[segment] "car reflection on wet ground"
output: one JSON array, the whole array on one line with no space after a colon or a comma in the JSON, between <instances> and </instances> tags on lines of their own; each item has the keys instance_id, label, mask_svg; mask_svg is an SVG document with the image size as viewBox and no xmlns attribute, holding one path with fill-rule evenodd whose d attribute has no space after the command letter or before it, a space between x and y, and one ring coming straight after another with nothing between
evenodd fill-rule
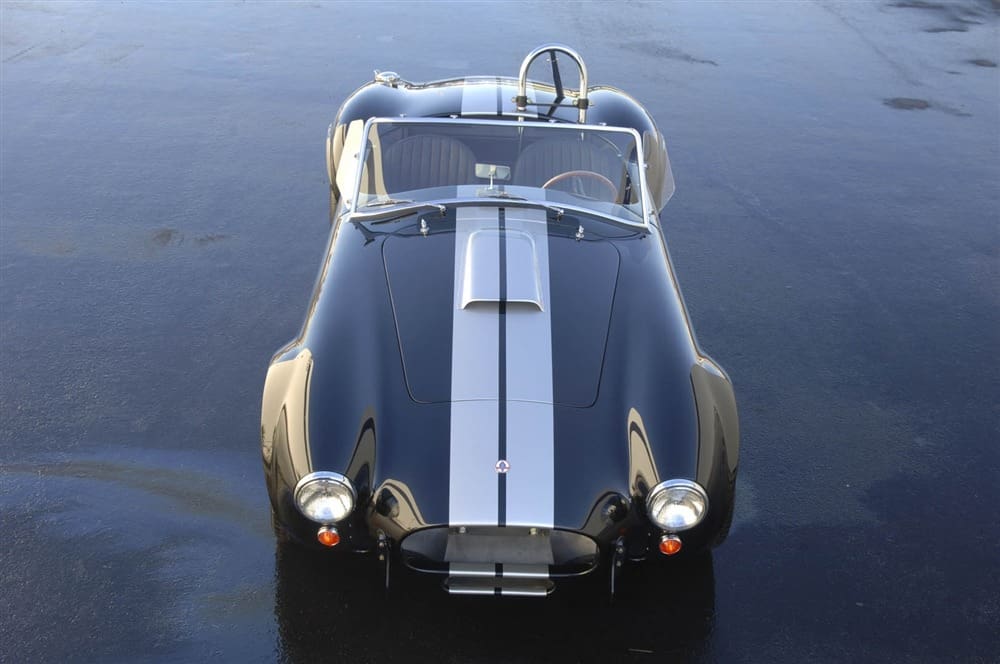
<instances>
[{"instance_id":1,"label":"car reflection on wet ground","mask_svg":"<svg viewBox=\"0 0 1000 664\"><path fill-rule=\"evenodd\" d=\"M994 661L1000 649L1000 481L1000 365L1000 190L1000 21L995 3L965 2L631 4L624 7L570 4L294 5L2 3L0 50L0 533L0 661L108 660L469 661ZM652 111L667 138L679 189L665 216L672 253L701 344L732 373L742 411L743 455L732 538L712 556L674 567L626 568L618 597L610 603L605 575L563 585L547 601L450 598L435 583L394 568L388 593L377 560L277 548L270 531L257 445L259 400L267 358L301 323L328 230L322 141L337 104L379 66L416 81L480 73L513 75L524 53L545 41L564 41L583 52L593 83L621 86Z\"/></svg>"}]
</instances>

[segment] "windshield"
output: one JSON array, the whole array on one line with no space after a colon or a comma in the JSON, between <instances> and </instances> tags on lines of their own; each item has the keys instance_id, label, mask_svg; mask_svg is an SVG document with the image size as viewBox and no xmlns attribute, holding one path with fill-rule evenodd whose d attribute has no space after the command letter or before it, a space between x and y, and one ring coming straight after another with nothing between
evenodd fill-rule
<instances>
[{"instance_id":1,"label":"windshield","mask_svg":"<svg viewBox=\"0 0 1000 664\"><path fill-rule=\"evenodd\" d=\"M417 121L382 119L371 122L363 149L365 157L354 208L362 212L399 204L458 199L499 199L535 201L587 209L633 223L643 223L641 172L635 134L629 131L567 125L459 120Z\"/></svg>"}]
</instances>

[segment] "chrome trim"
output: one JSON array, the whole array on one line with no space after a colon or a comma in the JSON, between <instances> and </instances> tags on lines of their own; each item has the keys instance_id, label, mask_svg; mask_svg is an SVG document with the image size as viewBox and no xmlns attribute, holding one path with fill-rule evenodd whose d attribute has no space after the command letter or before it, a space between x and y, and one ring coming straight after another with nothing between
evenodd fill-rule
<instances>
[{"instance_id":1,"label":"chrome trim","mask_svg":"<svg viewBox=\"0 0 1000 664\"><path fill-rule=\"evenodd\" d=\"M451 205L483 205L484 201L494 201L488 198L472 198L436 199L380 209L376 212L366 213L358 210L357 203L362 177L371 147L369 140L372 127L377 124L456 124L478 126L513 126L510 120L484 120L464 118L428 118L372 117L365 122L362 138L363 142L359 155L360 160L351 194L349 209L341 218L347 216L351 220L364 221L369 216L374 219L391 217L393 213L411 207ZM578 132L582 130L604 133L627 133L632 136L636 146L639 184L642 192L640 221L634 221L600 212L591 208L559 202L558 206L548 201L496 199L494 205L506 207L534 207L539 206L554 210L569 210L589 215L630 228L650 229L649 216L654 213L651 208L647 189L645 156L642 147L642 140L638 131L629 127L610 127L597 125L544 123L531 126L544 127L546 131L565 131Z\"/></svg>"},{"instance_id":2,"label":"chrome trim","mask_svg":"<svg viewBox=\"0 0 1000 664\"><path fill-rule=\"evenodd\" d=\"M394 88L398 86L403 80L400 75L393 71L384 71L374 70L374 81Z\"/></svg>"},{"instance_id":3,"label":"chrome trim","mask_svg":"<svg viewBox=\"0 0 1000 664\"><path fill-rule=\"evenodd\" d=\"M494 596L498 593L502 596L529 597L544 597L553 591L554 584L550 579L542 578L525 578L515 577L497 578L483 577L479 578L458 576L460 577L448 577L444 582L444 586L448 593L454 595L467 595Z\"/></svg>"},{"instance_id":4,"label":"chrome trim","mask_svg":"<svg viewBox=\"0 0 1000 664\"><path fill-rule=\"evenodd\" d=\"M315 471L304 476L297 482L293 494L295 505L299 512L308 519L310 518L303 511L299 501L299 495L302 489L308 484L316 480L331 480L347 488L351 496L352 506L348 514L353 513L357 506L357 494L350 480L342 474L328 471ZM327 527L332 524L326 523Z\"/></svg>"},{"instance_id":5,"label":"chrome trim","mask_svg":"<svg viewBox=\"0 0 1000 664\"><path fill-rule=\"evenodd\" d=\"M576 105L579 110L579 124L586 124L586 111L588 104L587 92L588 88L588 73L581 55L574 49L566 45L555 43L550 43L538 47L531 51L522 62L518 78L518 92L517 111L522 112L526 111L527 93L527 77L530 66L541 54L554 51L563 53L571 58L578 65L580 76L580 89Z\"/></svg>"},{"instance_id":6,"label":"chrome trim","mask_svg":"<svg viewBox=\"0 0 1000 664\"><path fill-rule=\"evenodd\" d=\"M542 564L514 564L502 563L501 570L497 573L497 563L449 563L448 572L451 577L466 577L487 579L491 581L500 578L536 579L549 579L549 566Z\"/></svg>"},{"instance_id":7,"label":"chrome trim","mask_svg":"<svg viewBox=\"0 0 1000 664\"><path fill-rule=\"evenodd\" d=\"M668 533L681 532L691 529L700 524L708 513L710 508L709 499L707 493L703 487L695 481L684 479L670 479L659 483L648 492L645 502L647 519L655 526ZM694 523L682 529L669 529L664 527L652 520L650 516L650 505L652 498L662 491L671 488L685 488L691 490L702 498L705 504L705 508L700 518Z\"/></svg>"},{"instance_id":8,"label":"chrome trim","mask_svg":"<svg viewBox=\"0 0 1000 664\"><path fill-rule=\"evenodd\" d=\"M549 579L549 569L547 565L513 564L504 564L502 568L502 573L504 578L539 579Z\"/></svg>"},{"instance_id":9,"label":"chrome trim","mask_svg":"<svg viewBox=\"0 0 1000 664\"><path fill-rule=\"evenodd\" d=\"M448 572L450 577L468 577L483 578L487 577L492 578L496 577L496 563L448 563Z\"/></svg>"}]
</instances>

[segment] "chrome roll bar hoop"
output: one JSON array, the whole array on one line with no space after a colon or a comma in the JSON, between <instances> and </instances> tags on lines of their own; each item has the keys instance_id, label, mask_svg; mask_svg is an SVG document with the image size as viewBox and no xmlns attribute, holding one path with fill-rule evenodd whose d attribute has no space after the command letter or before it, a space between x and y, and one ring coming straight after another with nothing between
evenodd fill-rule
<instances>
[{"instance_id":1,"label":"chrome roll bar hoop","mask_svg":"<svg viewBox=\"0 0 1000 664\"><path fill-rule=\"evenodd\" d=\"M520 69L518 81L518 93L514 100L517 106L517 112L525 112L529 104L536 105L527 99L527 78L530 65L543 53L550 53L553 70L553 76L558 95L554 105L558 105L563 95L563 89L556 59L556 53L563 53L573 60L579 69L580 79L580 89L578 98L572 105L577 107L579 111L579 124L586 124L586 111L589 105L589 101L587 97L588 85L588 79L587 70L582 58L576 50L566 45L555 43L549 43L538 47L531 51L522 62ZM551 104L540 104L547 106Z\"/></svg>"}]
</instances>

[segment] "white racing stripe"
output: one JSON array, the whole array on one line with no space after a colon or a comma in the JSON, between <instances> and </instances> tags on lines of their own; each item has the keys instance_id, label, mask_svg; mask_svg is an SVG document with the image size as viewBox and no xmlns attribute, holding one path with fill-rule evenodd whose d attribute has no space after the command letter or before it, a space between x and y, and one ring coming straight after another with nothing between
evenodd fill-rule
<instances>
[{"instance_id":1,"label":"white racing stripe","mask_svg":"<svg viewBox=\"0 0 1000 664\"><path fill-rule=\"evenodd\" d=\"M495 116L497 112L497 85L490 85L488 81L476 80L471 81L467 79L464 84L461 105L461 115L473 117Z\"/></svg>"},{"instance_id":2,"label":"white racing stripe","mask_svg":"<svg viewBox=\"0 0 1000 664\"><path fill-rule=\"evenodd\" d=\"M499 429L497 400L499 392L499 284L491 301L481 301L463 307L462 298L466 278L473 278L472 270L498 270L499 258L482 265L466 260L472 238L479 244L489 242L490 234L478 232L498 229L497 208L457 207L456 215L455 276L453 306L449 495L449 523L455 525L496 525L498 512L497 474L496 469ZM492 235L498 255L499 235Z\"/></svg>"},{"instance_id":3,"label":"white racing stripe","mask_svg":"<svg viewBox=\"0 0 1000 664\"><path fill-rule=\"evenodd\" d=\"M499 99L500 112L505 115L521 114L533 118L538 116L538 106L528 106L524 112L518 111L512 94L508 94L503 91L499 82L493 85L483 79L475 80L466 79L463 89L460 114L464 117L487 117L498 113L498 95ZM530 101L536 101L536 92L529 80L526 85L526 95Z\"/></svg>"},{"instance_id":4,"label":"white racing stripe","mask_svg":"<svg viewBox=\"0 0 1000 664\"><path fill-rule=\"evenodd\" d=\"M533 239L535 261L534 274L523 275L526 265L513 261L507 261L507 283L512 284L522 280L537 281L541 302L541 310L529 304L509 302L506 311L506 406L507 458L511 467L506 480L506 525L552 527L554 518L554 445L551 310L546 213L542 210L509 209L506 216L506 228L509 233L523 233Z\"/></svg>"},{"instance_id":5,"label":"white racing stripe","mask_svg":"<svg viewBox=\"0 0 1000 664\"><path fill-rule=\"evenodd\" d=\"M449 525L511 525L551 527L554 519L552 348L547 225L545 211L516 209L505 211L503 226L497 207L457 207L456 217L452 349L449 489ZM470 81L463 89L461 114L472 116L497 112L499 81L494 85ZM509 464L509 471L502 475L496 471L502 455ZM504 112L513 111L513 99L499 99ZM534 90L529 86L527 94L533 98ZM533 106L527 112L538 115Z\"/></svg>"},{"instance_id":6,"label":"white racing stripe","mask_svg":"<svg viewBox=\"0 0 1000 664\"><path fill-rule=\"evenodd\" d=\"M552 350L547 224L544 210L507 209L502 233L498 208L459 207L456 211L456 234L453 313L449 520L452 525L498 525L552 527L554 519L554 458ZM500 296L512 284L525 284L536 296L513 302L508 291L504 317L500 315ZM509 254L506 238L522 238L517 260L505 260ZM511 466L503 477L495 469L501 453ZM506 263L506 274L499 275L501 262ZM474 301L467 296L471 289L477 294ZM502 356L504 372L499 371ZM501 441L501 429L507 433Z\"/></svg>"}]
</instances>

